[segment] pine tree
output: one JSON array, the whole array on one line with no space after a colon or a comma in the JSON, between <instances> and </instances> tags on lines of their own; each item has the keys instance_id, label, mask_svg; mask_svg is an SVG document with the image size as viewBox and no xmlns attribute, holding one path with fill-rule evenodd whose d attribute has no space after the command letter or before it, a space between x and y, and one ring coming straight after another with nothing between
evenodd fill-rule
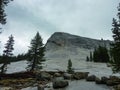
<instances>
[{"instance_id":1,"label":"pine tree","mask_svg":"<svg viewBox=\"0 0 120 90\"><path fill-rule=\"evenodd\" d=\"M111 48L110 52L111 56L111 63L113 67L112 68L114 72L120 72L120 3L117 9L118 9L117 19L113 18L113 21L112 26L113 26L112 30L114 42L111 44Z\"/></svg>"},{"instance_id":2,"label":"pine tree","mask_svg":"<svg viewBox=\"0 0 120 90\"><path fill-rule=\"evenodd\" d=\"M27 69L31 71L38 70L36 69L41 69L42 68L41 63L42 65L42 61L46 60L44 58L44 52L45 50L43 45L41 35L40 37L39 32L37 32L36 36L32 39L30 44L31 44L30 48L28 52L28 64L29 64Z\"/></svg>"},{"instance_id":3,"label":"pine tree","mask_svg":"<svg viewBox=\"0 0 120 90\"><path fill-rule=\"evenodd\" d=\"M93 53L93 61L96 62L98 61L98 52L96 48Z\"/></svg>"},{"instance_id":4,"label":"pine tree","mask_svg":"<svg viewBox=\"0 0 120 90\"><path fill-rule=\"evenodd\" d=\"M92 63L93 60L93 56L91 51L90 53L90 60Z\"/></svg>"},{"instance_id":5,"label":"pine tree","mask_svg":"<svg viewBox=\"0 0 120 90\"><path fill-rule=\"evenodd\" d=\"M87 55L86 60L87 62L90 61L89 57Z\"/></svg>"},{"instance_id":6,"label":"pine tree","mask_svg":"<svg viewBox=\"0 0 120 90\"><path fill-rule=\"evenodd\" d=\"M14 37L11 35L9 38L9 39L5 45L5 50L3 52L3 59L2 57L3 61L3 65L1 67L1 72L2 74L6 72L5 71L7 70L7 64L11 63L10 62L10 58L12 57L13 53L11 52L15 49L13 48L14 42Z\"/></svg>"},{"instance_id":7,"label":"pine tree","mask_svg":"<svg viewBox=\"0 0 120 90\"><path fill-rule=\"evenodd\" d=\"M103 46L100 46L94 50L93 55L93 61L96 62L109 62L109 58L108 49L107 48Z\"/></svg>"},{"instance_id":8,"label":"pine tree","mask_svg":"<svg viewBox=\"0 0 120 90\"><path fill-rule=\"evenodd\" d=\"M72 62L70 58L68 61L67 72L69 73L73 73L74 72L72 68Z\"/></svg>"},{"instance_id":9,"label":"pine tree","mask_svg":"<svg viewBox=\"0 0 120 90\"><path fill-rule=\"evenodd\" d=\"M0 23L2 24L6 24L6 19L5 6L7 6L7 5L10 1L14 1L12 0L0 0Z\"/></svg>"}]
</instances>

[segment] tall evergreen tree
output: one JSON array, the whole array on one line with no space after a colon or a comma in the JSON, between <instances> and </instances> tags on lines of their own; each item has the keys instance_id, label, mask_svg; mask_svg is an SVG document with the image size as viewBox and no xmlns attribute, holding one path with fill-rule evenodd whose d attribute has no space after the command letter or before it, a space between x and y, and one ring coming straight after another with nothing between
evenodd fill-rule
<instances>
[{"instance_id":1,"label":"tall evergreen tree","mask_svg":"<svg viewBox=\"0 0 120 90\"><path fill-rule=\"evenodd\" d=\"M6 56L10 57L11 56L13 55L12 51L15 49L13 48L14 42L14 37L11 35L9 38L9 39L5 45L5 50L3 51L3 55Z\"/></svg>"},{"instance_id":2,"label":"tall evergreen tree","mask_svg":"<svg viewBox=\"0 0 120 90\"><path fill-rule=\"evenodd\" d=\"M7 6L7 5L10 1L14 1L12 0L0 0L0 24L6 24L6 19L5 6Z\"/></svg>"},{"instance_id":3,"label":"tall evergreen tree","mask_svg":"<svg viewBox=\"0 0 120 90\"><path fill-rule=\"evenodd\" d=\"M87 55L86 60L87 62L90 61L89 57Z\"/></svg>"},{"instance_id":4,"label":"tall evergreen tree","mask_svg":"<svg viewBox=\"0 0 120 90\"><path fill-rule=\"evenodd\" d=\"M72 68L72 62L70 58L68 61L67 72L69 73L73 73L74 72Z\"/></svg>"},{"instance_id":5,"label":"tall evergreen tree","mask_svg":"<svg viewBox=\"0 0 120 90\"><path fill-rule=\"evenodd\" d=\"M113 35L114 43L111 44L111 51L110 49L111 55L111 63L113 67L112 68L114 72L119 72L120 70L120 3L119 6L117 8L118 10L117 19L113 18L113 20L112 27L113 25L112 31Z\"/></svg>"},{"instance_id":6,"label":"tall evergreen tree","mask_svg":"<svg viewBox=\"0 0 120 90\"><path fill-rule=\"evenodd\" d=\"M98 61L98 52L96 48L95 49L93 53L93 61L96 62Z\"/></svg>"},{"instance_id":7,"label":"tall evergreen tree","mask_svg":"<svg viewBox=\"0 0 120 90\"><path fill-rule=\"evenodd\" d=\"M44 52L45 50L43 44L42 39L38 31L37 33L33 39L32 39L30 44L31 44L30 48L28 52L28 62L29 64L27 69L31 71L38 70L36 69L41 69L42 68L41 63L42 65L42 61L46 60L44 58Z\"/></svg>"},{"instance_id":8,"label":"tall evergreen tree","mask_svg":"<svg viewBox=\"0 0 120 90\"><path fill-rule=\"evenodd\" d=\"M90 54L90 61L93 61L93 56L91 51Z\"/></svg>"},{"instance_id":9,"label":"tall evergreen tree","mask_svg":"<svg viewBox=\"0 0 120 90\"><path fill-rule=\"evenodd\" d=\"M9 39L5 45L5 50L3 52L3 59L2 57L3 61L3 65L1 67L1 72L2 74L6 72L5 71L7 70L7 64L11 63L10 62L10 57L12 57L13 53L11 52L15 49L13 48L14 42L14 37L11 35L9 38Z\"/></svg>"},{"instance_id":10,"label":"tall evergreen tree","mask_svg":"<svg viewBox=\"0 0 120 90\"><path fill-rule=\"evenodd\" d=\"M106 47L100 46L98 48L94 50L93 55L93 61L96 62L109 62L109 58L108 49Z\"/></svg>"}]
</instances>

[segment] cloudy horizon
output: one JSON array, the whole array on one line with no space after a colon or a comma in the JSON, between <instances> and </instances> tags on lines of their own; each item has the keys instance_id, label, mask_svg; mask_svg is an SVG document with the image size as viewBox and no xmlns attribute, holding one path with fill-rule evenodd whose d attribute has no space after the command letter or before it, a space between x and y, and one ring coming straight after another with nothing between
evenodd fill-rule
<instances>
[{"instance_id":1,"label":"cloudy horizon","mask_svg":"<svg viewBox=\"0 0 120 90\"><path fill-rule=\"evenodd\" d=\"M118 7L119 0L71 0L23 0L15 0L9 4L6 8L7 18L7 24L3 26L3 30L4 30L0 36L1 40L1 53L2 53L4 45L8 39L8 38L11 34L14 36L15 42L15 46L14 54L23 53L27 51L30 41L35 35L38 30L43 39L44 43L46 43L47 39L55 32L64 32L76 35L97 39L104 38L102 39L108 40L106 39L112 40L112 34L111 30L112 26L112 18L116 17L117 11L117 5Z\"/></svg>"}]
</instances>

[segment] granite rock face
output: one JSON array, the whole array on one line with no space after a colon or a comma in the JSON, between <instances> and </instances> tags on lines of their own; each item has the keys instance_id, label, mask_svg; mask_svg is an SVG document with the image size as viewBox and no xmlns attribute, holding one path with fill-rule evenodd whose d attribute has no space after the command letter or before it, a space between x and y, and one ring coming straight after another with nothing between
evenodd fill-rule
<instances>
[{"instance_id":1,"label":"granite rock face","mask_svg":"<svg viewBox=\"0 0 120 90\"><path fill-rule=\"evenodd\" d=\"M100 40L92 39L84 37L74 35L62 32L55 32L48 40L45 46L46 50L45 56L49 59L54 60L66 60L70 59L75 60L85 60L87 55L88 57L90 53L90 51L92 51L97 47L100 45L107 45L105 46L109 48L111 46L108 44L112 42L108 40Z\"/></svg>"},{"instance_id":2,"label":"granite rock face","mask_svg":"<svg viewBox=\"0 0 120 90\"><path fill-rule=\"evenodd\" d=\"M46 45L46 49L48 50L55 49L59 49L61 47L76 47L88 49L93 49L99 46L99 45L103 45L101 46L106 45L108 48L111 41L107 40L100 40L92 39L84 37L74 35L62 32L55 32L48 40Z\"/></svg>"}]
</instances>

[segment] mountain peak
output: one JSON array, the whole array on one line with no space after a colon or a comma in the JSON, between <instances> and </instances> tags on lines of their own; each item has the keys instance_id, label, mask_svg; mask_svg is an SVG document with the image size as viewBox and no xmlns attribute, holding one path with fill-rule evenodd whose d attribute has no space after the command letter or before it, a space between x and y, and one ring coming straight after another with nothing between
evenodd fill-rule
<instances>
[{"instance_id":1,"label":"mountain peak","mask_svg":"<svg viewBox=\"0 0 120 90\"><path fill-rule=\"evenodd\" d=\"M108 45L112 42L108 40L100 40L88 38L75 35L69 34L70 33L60 32L56 32L53 34L52 35L48 40L46 44L46 48L47 50L54 49L58 49L62 47L72 47L70 46L75 47L76 47L88 49L93 49L99 46L100 45L104 46L102 45L104 45L108 47L110 46Z\"/></svg>"}]
</instances>

